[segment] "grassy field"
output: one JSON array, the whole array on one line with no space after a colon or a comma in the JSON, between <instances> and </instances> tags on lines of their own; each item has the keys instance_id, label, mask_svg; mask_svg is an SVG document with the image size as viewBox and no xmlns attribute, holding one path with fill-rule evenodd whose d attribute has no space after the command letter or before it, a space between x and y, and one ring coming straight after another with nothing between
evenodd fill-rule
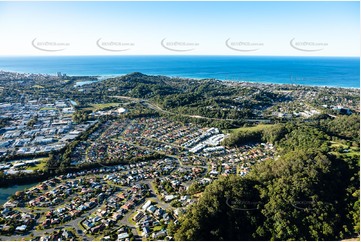
<instances>
[{"instance_id":1,"label":"grassy field","mask_svg":"<svg viewBox=\"0 0 361 242\"><path fill-rule=\"evenodd\" d=\"M348 148L348 146L339 142L337 142L331 141L330 148L333 149L338 149L340 148L344 150L348 150L348 151L349 152L344 152L341 154L346 154L348 156L360 155L360 152L359 147L353 146L352 146L348 149ZM336 155L337 153L340 154L339 152L333 151L334 152L329 152Z\"/></svg>"},{"instance_id":2,"label":"grassy field","mask_svg":"<svg viewBox=\"0 0 361 242\"><path fill-rule=\"evenodd\" d=\"M342 152L342 154L346 154L348 156L360 155L360 148L356 146L351 146L348 150L348 152ZM339 142L331 141L330 149L338 149L340 148L344 150L347 150L348 146ZM329 153L335 154L340 153L340 152L333 151Z\"/></svg>"},{"instance_id":3,"label":"grassy field","mask_svg":"<svg viewBox=\"0 0 361 242\"><path fill-rule=\"evenodd\" d=\"M25 169L28 170L45 170L45 167L47 163L48 158L43 158L38 160L40 160L40 162L34 166L29 166Z\"/></svg>"},{"instance_id":4,"label":"grassy field","mask_svg":"<svg viewBox=\"0 0 361 242\"><path fill-rule=\"evenodd\" d=\"M258 125L250 127L241 127L239 128L226 130L226 132L231 133L236 133L244 131L260 131L270 127L274 126L274 124L258 124Z\"/></svg>"},{"instance_id":5,"label":"grassy field","mask_svg":"<svg viewBox=\"0 0 361 242\"><path fill-rule=\"evenodd\" d=\"M90 107L83 108L82 110L86 111L88 110L92 111L96 111L104 109L110 107L114 107L119 106L120 103L105 103L101 104L91 104Z\"/></svg>"}]
</instances>

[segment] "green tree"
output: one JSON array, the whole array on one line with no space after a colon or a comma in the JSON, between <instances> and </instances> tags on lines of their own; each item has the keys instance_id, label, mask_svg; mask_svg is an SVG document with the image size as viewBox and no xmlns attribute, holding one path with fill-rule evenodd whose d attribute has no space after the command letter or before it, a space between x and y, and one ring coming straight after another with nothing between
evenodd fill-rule
<instances>
[{"instance_id":1,"label":"green tree","mask_svg":"<svg viewBox=\"0 0 361 242\"><path fill-rule=\"evenodd\" d=\"M259 209L261 203L259 193L255 188L256 182L252 180L234 176L228 176L220 179L208 186L197 204L191 207L185 216L180 219L181 225L179 229L175 234L175 240L248 240L255 239L257 225L261 223L264 219Z\"/></svg>"}]
</instances>

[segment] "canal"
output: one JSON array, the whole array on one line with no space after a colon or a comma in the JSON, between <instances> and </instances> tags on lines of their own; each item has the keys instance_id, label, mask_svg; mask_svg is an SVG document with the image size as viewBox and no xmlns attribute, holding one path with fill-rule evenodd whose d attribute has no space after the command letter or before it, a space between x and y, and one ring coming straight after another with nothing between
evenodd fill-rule
<instances>
[{"instance_id":1,"label":"canal","mask_svg":"<svg viewBox=\"0 0 361 242\"><path fill-rule=\"evenodd\" d=\"M32 184L20 185L16 185L8 187L4 187L0 188L0 205L2 205L7 201L10 196L14 194L18 191L22 191L26 189L34 186L38 184L39 183L30 183Z\"/></svg>"}]
</instances>

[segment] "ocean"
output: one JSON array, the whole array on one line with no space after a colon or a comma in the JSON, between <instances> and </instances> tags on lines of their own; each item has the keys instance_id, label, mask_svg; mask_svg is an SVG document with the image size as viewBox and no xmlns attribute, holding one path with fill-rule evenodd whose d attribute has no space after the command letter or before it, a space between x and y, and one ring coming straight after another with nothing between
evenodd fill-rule
<instances>
[{"instance_id":1,"label":"ocean","mask_svg":"<svg viewBox=\"0 0 361 242\"><path fill-rule=\"evenodd\" d=\"M80 75L111 76L122 75L134 72L139 72L151 75L161 75L177 77L202 79L203 78L211 78L221 80L243 81L252 82L282 84L297 84L315 86L326 86L350 88L360 88L360 58L354 57L302 57L240 56L64 56L60 57L50 56L36 57L0 57L0 70L27 73L32 73L55 74L58 72L69 75Z\"/></svg>"}]
</instances>

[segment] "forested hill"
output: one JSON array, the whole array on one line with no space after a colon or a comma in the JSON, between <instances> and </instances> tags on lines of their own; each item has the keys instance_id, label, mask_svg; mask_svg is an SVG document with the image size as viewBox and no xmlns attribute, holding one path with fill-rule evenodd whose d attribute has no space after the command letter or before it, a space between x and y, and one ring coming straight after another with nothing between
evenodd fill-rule
<instances>
[{"instance_id":1,"label":"forested hill","mask_svg":"<svg viewBox=\"0 0 361 242\"><path fill-rule=\"evenodd\" d=\"M341 106L354 113L359 111L359 94L357 90L351 89L289 85L267 84L261 83L239 82L221 81L213 79L192 79L173 77L147 75L136 72L121 76L107 79L80 86L74 86L72 81L64 85L63 95L77 101L80 107L85 107L92 103L113 103L119 101L119 97L128 97L146 101L178 116L177 120L185 121L183 116L201 116L207 119L207 125L221 128L241 126L246 119L267 119L278 120L310 117L314 112L323 114L338 115L337 107ZM212 118L212 122L208 122Z\"/></svg>"},{"instance_id":2,"label":"forested hill","mask_svg":"<svg viewBox=\"0 0 361 242\"><path fill-rule=\"evenodd\" d=\"M123 76L107 79L92 86L99 88L111 88L114 93L135 97L142 98L162 97L174 94L201 92L205 94L210 94L209 91L214 90L220 91L228 88L222 88L221 82L219 81L209 79L199 80L181 78L162 76L154 76L146 75L138 72L134 72ZM223 93L219 93L221 96Z\"/></svg>"},{"instance_id":3,"label":"forested hill","mask_svg":"<svg viewBox=\"0 0 361 242\"><path fill-rule=\"evenodd\" d=\"M138 73L132 73L122 76L108 79L82 87L83 91L82 94L75 90L73 99L80 100L81 104L85 105L90 102L99 101L105 102L110 100L110 97L123 96L142 99L149 101L166 110L182 115L196 115L209 118L238 120L255 117L264 110L277 102L282 102L293 99L285 94L275 92L263 84L250 84L244 85L234 82L224 82L211 79L196 80L172 77L158 76L151 76Z\"/></svg>"}]
</instances>

